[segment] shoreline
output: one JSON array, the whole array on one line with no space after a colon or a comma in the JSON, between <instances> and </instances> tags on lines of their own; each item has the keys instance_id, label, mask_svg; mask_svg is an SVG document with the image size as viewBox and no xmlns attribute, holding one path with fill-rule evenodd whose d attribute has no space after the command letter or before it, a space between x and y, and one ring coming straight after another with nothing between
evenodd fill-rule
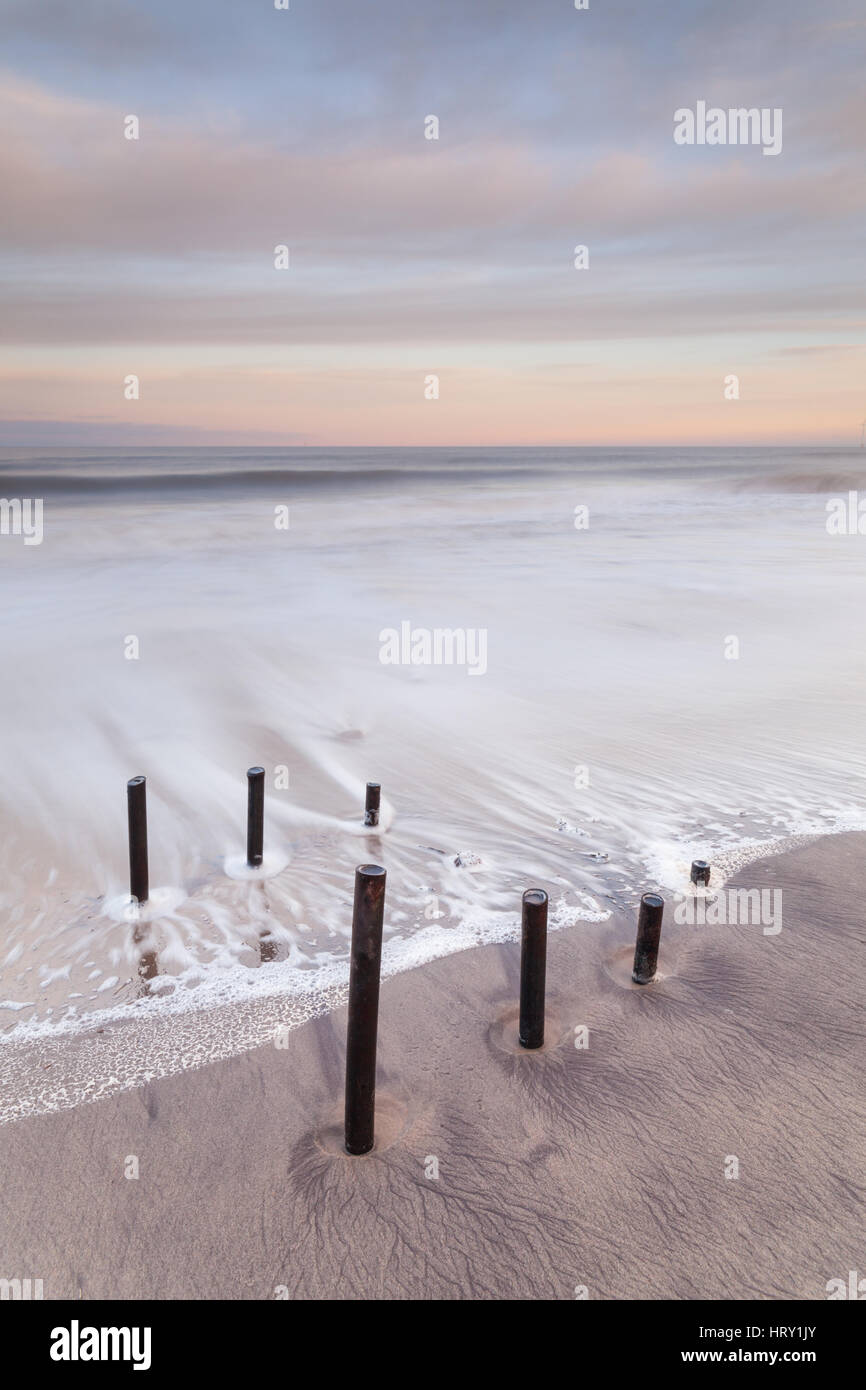
<instances>
[{"instance_id":1,"label":"shoreline","mask_svg":"<svg viewBox=\"0 0 866 1390\"><path fill-rule=\"evenodd\" d=\"M301 973L287 962L269 964L267 973L255 972L255 988L241 998L234 997L233 981L225 982L226 1001L204 1003L198 989L165 998L145 998L104 1013L95 1012L56 1026L39 1019L29 1036L8 1035L0 1043L0 1127L19 1119L71 1109L144 1084L201 1067L268 1044L278 1028L290 1032L340 1008L348 998L349 957ZM520 940L520 914L490 913L464 919L458 928L428 927L408 938L393 936L383 946L382 980L424 969L434 962L487 946ZM604 920L613 914L605 910L578 916L576 909L554 907L549 923L551 933ZM280 966L292 972L293 990L278 990ZM44 1070L57 1067L64 1081L53 1093ZM142 1057L150 1056L152 1068L154 1049L161 1057L154 1070L142 1068ZM203 990L212 999L223 991L218 980ZM100 1078L91 1074L98 1057ZM420 946L428 950L418 961ZM106 1053L111 1059L106 1077ZM310 988L298 988L304 980Z\"/></svg>"},{"instance_id":2,"label":"shoreline","mask_svg":"<svg viewBox=\"0 0 866 1390\"><path fill-rule=\"evenodd\" d=\"M293 1030L344 1005L348 995L349 954L302 971L283 960L244 976L240 990L238 974L159 994L160 981L172 981L172 975L156 975L157 989L135 1000L55 1021L35 1016L0 1036L0 1127L17 1119L74 1108L143 1084L218 1061L270 1042L277 1028ZM454 926L429 925L407 937L396 934L384 940L381 979L428 966L432 962L486 945L519 941L520 913L477 911ZM750 839L723 851L710 850L717 887L722 888L755 863L813 842L818 835L804 831L765 841ZM613 906L603 907L591 895L571 890L585 901L581 908L553 898L552 884L549 932L600 923L609 918L621 920L627 937L630 918L610 895L598 895ZM668 930L677 892L691 892L686 875L690 850L679 863L680 885L672 889L672 860L668 854L646 864L655 870L665 899ZM640 890L630 889L636 921ZM62 1083L51 1087L58 1074Z\"/></svg>"},{"instance_id":3,"label":"shoreline","mask_svg":"<svg viewBox=\"0 0 866 1390\"><path fill-rule=\"evenodd\" d=\"M550 933L548 1042L538 1054L521 1054L513 1039L520 949L513 941L462 952L388 978L381 991L377 1145L370 1156L350 1160L339 1145L345 1010L323 1014L288 1034L285 1047L264 1046L72 1109L11 1122L0 1129L6 1264L10 1271L44 1278L46 1298L574 1298L582 1287L590 1298L825 1298L826 1281L862 1264L863 1108L857 924L848 921L848 905L863 884L863 834L833 836L750 866L750 886L780 886L786 896L784 929L768 938L756 927L677 927L666 912L658 982L642 989L627 979L634 925L613 917L589 936L577 926ZM573 1046L573 1029L588 1027L589 1047ZM723 1176L731 1155L741 1166L737 1181ZM138 1180L123 1176L130 1155L139 1162Z\"/></svg>"}]
</instances>

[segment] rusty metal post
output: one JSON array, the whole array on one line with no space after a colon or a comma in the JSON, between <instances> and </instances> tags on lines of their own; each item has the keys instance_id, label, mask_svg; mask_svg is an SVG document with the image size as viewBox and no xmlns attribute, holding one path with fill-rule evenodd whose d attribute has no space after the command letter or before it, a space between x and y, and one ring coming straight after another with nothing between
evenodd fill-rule
<instances>
[{"instance_id":1,"label":"rusty metal post","mask_svg":"<svg viewBox=\"0 0 866 1390\"><path fill-rule=\"evenodd\" d=\"M703 884L709 887L710 879L710 864L706 861L698 860L692 862L690 874L690 880L693 885Z\"/></svg>"},{"instance_id":2,"label":"rusty metal post","mask_svg":"<svg viewBox=\"0 0 866 1390\"><path fill-rule=\"evenodd\" d=\"M130 897L140 905L148 901L149 885L146 798L146 780L144 776L136 776L128 781L127 786L130 885Z\"/></svg>"},{"instance_id":3,"label":"rusty metal post","mask_svg":"<svg viewBox=\"0 0 866 1390\"><path fill-rule=\"evenodd\" d=\"M519 1040L521 1046L528 1049L539 1049L544 1043L548 895L544 890L532 889L524 892L522 903L522 929L520 995Z\"/></svg>"},{"instance_id":4,"label":"rusty metal post","mask_svg":"<svg viewBox=\"0 0 866 1390\"><path fill-rule=\"evenodd\" d=\"M247 770L248 788L247 855L247 866L257 868L261 866L263 859L264 774L264 769L260 767L253 767Z\"/></svg>"},{"instance_id":5,"label":"rusty metal post","mask_svg":"<svg viewBox=\"0 0 866 1390\"><path fill-rule=\"evenodd\" d=\"M378 1013L386 870L378 865L367 864L356 867L355 876L348 1013L345 1095L345 1149L351 1155L363 1155L373 1149Z\"/></svg>"},{"instance_id":6,"label":"rusty metal post","mask_svg":"<svg viewBox=\"0 0 866 1390\"><path fill-rule=\"evenodd\" d=\"M379 822L380 798L381 787L379 783L369 781L366 785L365 812L364 822L365 826L376 827Z\"/></svg>"},{"instance_id":7,"label":"rusty metal post","mask_svg":"<svg viewBox=\"0 0 866 1390\"><path fill-rule=\"evenodd\" d=\"M642 896L640 903L636 944L632 976L634 982L642 985L650 983L655 977L664 906L664 899L657 893L647 893Z\"/></svg>"}]
</instances>

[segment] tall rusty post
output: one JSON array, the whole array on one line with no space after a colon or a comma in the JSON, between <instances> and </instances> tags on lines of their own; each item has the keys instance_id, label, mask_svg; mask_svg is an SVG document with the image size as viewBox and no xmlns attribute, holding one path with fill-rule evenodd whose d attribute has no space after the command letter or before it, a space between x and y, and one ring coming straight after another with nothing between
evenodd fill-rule
<instances>
[{"instance_id":1,"label":"tall rusty post","mask_svg":"<svg viewBox=\"0 0 866 1390\"><path fill-rule=\"evenodd\" d=\"M531 889L524 892L522 902L522 927L520 993L519 1040L521 1046L527 1049L539 1049L544 1043L548 894L542 889Z\"/></svg>"},{"instance_id":2,"label":"tall rusty post","mask_svg":"<svg viewBox=\"0 0 866 1390\"><path fill-rule=\"evenodd\" d=\"M355 873L347 1036L345 1094L345 1149L351 1155L365 1155L373 1148L378 1014L386 871L382 866L369 864L357 866Z\"/></svg>"}]
</instances>

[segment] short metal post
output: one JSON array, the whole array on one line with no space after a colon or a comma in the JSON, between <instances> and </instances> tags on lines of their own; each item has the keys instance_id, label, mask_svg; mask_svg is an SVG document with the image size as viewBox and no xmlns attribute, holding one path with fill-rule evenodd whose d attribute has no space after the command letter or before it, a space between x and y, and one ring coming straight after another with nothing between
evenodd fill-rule
<instances>
[{"instance_id":1,"label":"short metal post","mask_svg":"<svg viewBox=\"0 0 866 1390\"><path fill-rule=\"evenodd\" d=\"M247 866L257 868L261 866L263 859L264 770L260 767L253 767L247 770L248 786L247 858Z\"/></svg>"},{"instance_id":2,"label":"short metal post","mask_svg":"<svg viewBox=\"0 0 866 1390\"><path fill-rule=\"evenodd\" d=\"M692 862L690 874L690 879L693 885L703 884L709 887L710 879L710 864L706 861L698 860Z\"/></svg>"},{"instance_id":3,"label":"short metal post","mask_svg":"<svg viewBox=\"0 0 866 1390\"><path fill-rule=\"evenodd\" d=\"M641 897L632 979L636 983L643 985L649 983L655 978L664 906L664 899L656 893L646 893Z\"/></svg>"},{"instance_id":4,"label":"short metal post","mask_svg":"<svg viewBox=\"0 0 866 1390\"><path fill-rule=\"evenodd\" d=\"M130 886L130 897L139 904L146 904L149 896L149 882L146 803L146 777L136 776L128 781L127 786Z\"/></svg>"},{"instance_id":5,"label":"short metal post","mask_svg":"<svg viewBox=\"0 0 866 1390\"><path fill-rule=\"evenodd\" d=\"M377 826L379 822L380 798L381 788L379 783L369 781L366 785L365 814L364 821L365 826Z\"/></svg>"}]
</instances>

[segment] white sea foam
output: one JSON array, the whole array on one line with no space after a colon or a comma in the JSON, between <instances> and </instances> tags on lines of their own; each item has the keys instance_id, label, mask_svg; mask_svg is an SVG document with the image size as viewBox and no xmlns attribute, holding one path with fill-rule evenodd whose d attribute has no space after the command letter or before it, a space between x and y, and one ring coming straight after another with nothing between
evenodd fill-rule
<instances>
[{"instance_id":1,"label":"white sea foam","mask_svg":"<svg viewBox=\"0 0 866 1390\"><path fill-rule=\"evenodd\" d=\"M343 1004L348 994L348 961L333 959L310 970L280 961L263 970L234 971L203 981L195 991L177 991L167 998L152 995L81 1018L70 1013L57 1021L33 1019L0 1044L0 1124L24 1116L60 1110L96 1100L140 1084L221 1059L271 1041L277 1027L290 1030ZM521 926L519 913L478 913L449 928L431 923L410 937L394 937L384 943L382 957L383 980L466 949L519 939ZM581 922L601 922L611 915L588 895L582 894L570 905L561 895L548 921L554 932ZM117 982L111 977L100 987L107 990Z\"/></svg>"},{"instance_id":2,"label":"white sea foam","mask_svg":"<svg viewBox=\"0 0 866 1390\"><path fill-rule=\"evenodd\" d=\"M128 894L116 895L103 903L102 912L114 922L122 922L131 924L155 922L162 917L174 915L187 896L184 889L167 886L151 889L147 902L139 903Z\"/></svg>"},{"instance_id":3,"label":"white sea foam","mask_svg":"<svg viewBox=\"0 0 866 1390\"><path fill-rule=\"evenodd\" d=\"M223 866L224 871L229 878L240 881L255 882L275 877L287 867L289 862L285 854L271 851L262 855L262 864L258 867L249 866L243 854L233 854L226 856Z\"/></svg>"}]
</instances>

